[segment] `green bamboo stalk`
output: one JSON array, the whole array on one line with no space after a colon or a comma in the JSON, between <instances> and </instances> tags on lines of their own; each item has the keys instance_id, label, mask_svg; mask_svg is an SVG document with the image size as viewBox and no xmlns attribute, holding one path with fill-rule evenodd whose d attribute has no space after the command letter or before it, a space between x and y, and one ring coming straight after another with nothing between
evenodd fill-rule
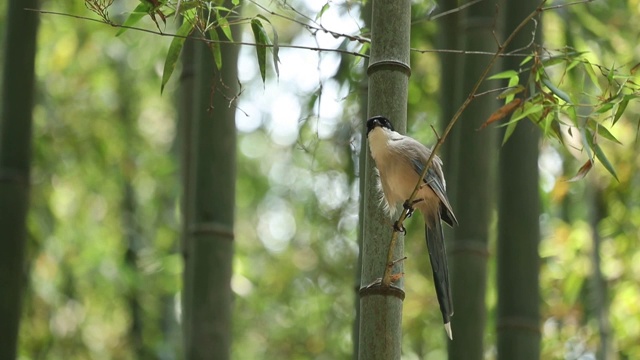
<instances>
[{"instance_id":1,"label":"green bamboo stalk","mask_svg":"<svg viewBox=\"0 0 640 360\"><path fill-rule=\"evenodd\" d=\"M362 197L364 204L364 212L360 306L359 359L400 359L402 332L401 328L402 306L404 295L402 279L396 283L396 287L366 287L384 274L391 230L390 221L383 213L379 205L373 161L367 148L365 167L365 191ZM392 120L395 128L400 132L406 132L406 117L408 92L410 35L411 5L410 0L390 1L374 0L372 4L371 39L371 55L368 68L369 86L368 116L383 115ZM394 249L397 256L401 257L403 253L402 237ZM402 272L402 262L395 265L394 272Z\"/></svg>"},{"instance_id":2,"label":"green bamboo stalk","mask_svg":"<svg viewBox=\"0 0 640 360\"><path fill-rule=\"evenodd\" d=\"M29 187L31 154L32 112L34 93L34 69L38 20L38 13L24 10L26 8L38 8L38 0L9 0L6 19L4 54L4 66L2 74L2 99L0 114L0 235L0 332L0 359L16 359L22 296L25 284L24 254L27 236L26 221L29 199Z\"/></svg>"},{"instance_id":3,"label":"green bamboo stalk","mask_svg":"<svg viewBox=\"0 0 640 360\"><path fill-rule=\"evenodd\" d=\"M448 343L449 359L462 359L467 360L484 358L483 342L486 313L485 298L486 291L489 229L493 207L495 156L496 147L493 131L476 131L497 107L496 101L491 97L485 97L469 104L468 109L462 114L457 136L457 157L454 161L456 178L450 180L450 185L456 195L456 212L460 225L454 229L454 236L450 245L452 293L454 304L455 314L452 318L453 341ZM461 13L464 30L461 41L463 49L492 52L497 51L497 45L492 33L495 29L495 4L491 2L481 2ZM469 93L485 70L490 59L466 56L459 62L457 72L462 75L462 93ZM489 89L490 85L485 82L476 90L481 92Z\"/></svg>"},{"instance_id":4,"label":"green bamboo stalk","mask_svg":"<svg viewBox=\"0 0 640 360\"><path fill-rule=\"evenodd\" d=\"M194 121L191 131L194 149L193 174L187 193L193 206L188 234L190 245L186 246L190 250L187 267L191 267L192 285L184 290L191 293L184 296L189 302L183 305L191 308L187 311L189 315L185 351L187 359L230 359L232 295L230 283L232 273L234 209L235 205L236 147L235 109L224 95L234 91L237 83L236 67L238 54L236 46L221 45L223 69L218 76L214 73L215 63L210 49L204 43L197 43L195 53L196 64L195 68Z\"/></svg>"},{"instance_id":5,"label":"green bamboo stalk","mask_svg":"<svg viewBox=\"0 0 640 360\"><path fill-rule=\"evenodd\" d=\"M539 131L531 122L525 121L520 123L500 152L499 178L500 178L498 211L497 278L498 301L497 306L497 338L498 359L540 359L539 271L540 262L537 248L540 240L539 217L540 212L538 162ZM518 26L518 22L537 6L536 1L529 0L516 3L505 2L505 29L508 33ZM529 44L534 24L530 23L513 41L512 49L520 48ZM514 58L505 58L505 68L517 69L521 60ZM539 36L540 23L537 28ZM537 42L541 40L537 35Z\"/></svg>"}]
</instances>

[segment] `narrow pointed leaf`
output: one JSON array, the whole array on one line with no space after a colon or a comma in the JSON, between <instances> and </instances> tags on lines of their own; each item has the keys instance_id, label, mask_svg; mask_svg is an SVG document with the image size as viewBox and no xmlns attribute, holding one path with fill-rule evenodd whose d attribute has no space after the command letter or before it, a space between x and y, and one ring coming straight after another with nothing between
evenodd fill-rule
<instances>
[{"instance_id":1,"label":"narrow pointed leaf","mask_svg":"<svg viewBox=\"0 0 640 360\"><path fill-rule=\"evenodd\" d=\"M582 179L586 176L593 166L593 160L587 160L585 164L579 169L575 176L570 179L567 180L567 182L573 182L578 181Z\"/></svg>"},{"instance_id":2,"label":"narrow pointed leaf","mask_svg":"<svg viewBox=\"0 0 640 360\"><path fill-rule=\"evenodd\" d=\"M586 61L582 63L585 70L585 71L591 80L592 83L600 90L600 86L596 75L590 62Z\"/></svg>"},{"instance_id":3,"label":"narrow pointed leaf","mask_svg":"<svg viewBox=\"0 0 640 360\"><path fill-rule=\"evenodd\" d=\"M588 122L588 126L591 130L596 132L599 136L601 136L606 139L617 143L622 144L608 129L597 122L595 120L589 119Z\"/></svg>"},{"instance_id":4,"label":"narrow pointed leaf","mask_svg":"<svg viewBox=\"0 0 640 360\"><path fill-rule=\"evenodd\" d=\"M603 165L611 175L619 181L616 173L614 168L611 163L606 156L604 152L597 142L593 133L586 129L587 136L587 140L589 145L592 149L595 154L595 156Z\"/></svg>"},{"instance_id":5,"label":"narrow pointed leaf","mask_svg":"<svg viewBox=\"0 0 640 360\"><path fill-rule=\"evenodd\" d=\"M562 145L565 145L564 140L564 138L562 134L559 121L553 121L551 125L551 129L552 129L555 135L558 139Z\"/></svg>"},{"instance_id":6,"label":"narrow pointed leaf","mask_svg":"<svg viewBox=\"0 0 640 360\"><path fill-rule=\"evenodd\" d=\"M319 18L321 18L324 13L330 8L330 4L327 2L322 8L318 13L315 18L316 22Z\"/></svg>"},{"instance_id":7,"label":"narrow pointed leaf","mask_svg":"<svg viewBox=\"0 0 640 360\"><path fill-rule=\"evenodd\" d=\"M193 28L193 23L189 21L185 21L178 30L177 34L178 36L174 37L171 43L166 57L163 71L163 75L161 85L161 93L162 93L167 82L169 81L177 63L180 54L187 36L192 32Z\"/></svg>"},{"instance_id":8,"label":"narrow pointed leaf","mask_svg":"<svg viewBox=\"0 0 640 360\"><path fill-rule=\"evenodd\" d=\"M488 120L482 124L478 130L481 130L488 126L488 125L505 117L515 110L521 103L523 101L519 98L517 98L512 101L506 104L497 110L492 114L490 116Z\"/></svg>"},{"instance_id":9,"label":"narrow pointed leaf","mask_svg":"<svg viewBox=\"0 0 640 360\"><path fill-rule=\"evenodd\" d=\"M227 19L219 14L219 12L216 12L217 20L218 23L220 28L223 32L229 41L234 41L230 25Z\"/></svg>"},{"instance_id":10,"label":"narrow pointed leaf","mask_svg":"<svg viewBox=\"0 0 640 360\"><path fill-rule=\"evenodd\" d=\"M518 77L518 73L516 71L512 70L507 70L493 75L487 78L487 80L501 79L505 79L515 77L517 78Z\"/></svg>"},{"instance_id":11,"label":"narrow pointed leaf","mask_svg":"<svg viewBox=\"0 0 640 360\"><path fill-rule=\"evenodd\" d=\"M271 49L272 53L272 58L277 77L279 77L279 61L280 63L279 55L278 34L275 28L268 18L264 17L264 16L259 14L259 15L255 16L267 22L271 26L273 37L273 39L271 39L267 36L266 31L264 34L267 40L267 44L272 45ZM263 27L263 31L265 31L264 29Z\"/></svg>"},{"instance_id":12,"label":"narrow pointed leaf","mask_svg":"<svg viewBox=\"0 0 640 360\"><path fill-rule=\"evenodd\" d=\"M219 71L222 67L222 59L221 48L220 46L218 33L216 28L212 28L209 32L210 39L214 41L209 43L216 66L216 67Z\"/></svg>"},{"instance_id":13,"label":"narrow pointed leaf","mask_svg":"<svg viewBox=\"0 0 640 360\"><path fill-rule=\"evenodd\" d=\"M542 81L545 86L557 96L569 104L573 104L568 94L558 88L547 78L543 78Z\"/></svg>"},{"instance_id":14,"label":"narrow pointed leaf","mask_svg":"<svg viewBox=\"0 0 640 360\"><path fill-rule=\"evenodd\" d=\"M619 182L619 180L616 173L614 168L611 163L606 156L600 146L596 143L595 145L594 143L594 150L595 154L598 159L612 176Z\"/></svg>"},{"instance_id":15,"label":"narrow pointed leaf","mask_svg":"<svg viewBox=\"0 0 640 360\"><path fill-rule=\"evenodd\" d=\"M146 3L140 3L126 19L122 26L116 34L116 36L119 36L129 29L125 28L133 26L151 11L151 6Z\"/></svg>"},{"instance_id":16,"label":"narrow pointed leaf","mask_svg":"<svg viewBox=\"0 0 640 360\"><path fill-rule=\"evenodd\" d=\"M504 99L510 96L512 96L522 92L525 88L521 85L516 85L518 86L512 87L504 91L497 96L497 99ZM507 103L509 102L511 101L507 101Z\"/></svg>"},{"instance_id":17,"label":"narrow pointed leaf","mask_svg":"<svg viewBox=\"0 0 640 360\"><path fill-rule=\"evenodd\" d=\"M614 126L621 117L626 109L627 105L628 105L629 99L626 95L620 103L619 103L614 116L613 120L613 124Z\"/></svg>"},{"instance_id":18,"label":"narrow pointed leaf","mask_svg":"<svg viewBox=\"0 0 640 360\"><path fill-rule=\"evenodd\" d=\"M505 133L503 138L502 145L504 145L513 133L517 125L517 122L510 122L507 126L505 130Z\"/></svg>"},{"instance_id":19,"label":"narrow pointed leaf","mask_svg":"<svg viewBox=\"0 0 640 360\"><path fill-rule=\"evenodd\" d=\"M264 84L266 77L266 48L267 40L266 35L264 29L260 20L254 18L251 22L251 26L254 36L256 44L256 53L261 76Z\"/></svg>"}]
</instances>

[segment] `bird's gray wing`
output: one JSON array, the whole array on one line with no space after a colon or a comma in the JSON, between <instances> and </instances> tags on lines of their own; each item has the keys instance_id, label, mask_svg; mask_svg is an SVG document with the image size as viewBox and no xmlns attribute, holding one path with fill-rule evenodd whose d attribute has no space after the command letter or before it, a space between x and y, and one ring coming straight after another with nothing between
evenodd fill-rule
<instances>
[{"instance_id":1,"label":"bird's gray wing","mask_svg":"<svg viewBox=\"0 0 640 360\"><path fill-rule=\"evenodd\" d=\"M431 188L442 202L442 207L440 213L442 219L451 226L457 225L458 223L457 219L454 214L446 193L444 179L438 174L434 168L436 166L440 166L436 163L435 158L428 170L423 180L426 184L430 186ZM418 174L422 174L424 167L422 160L412 159L412 165L414 169Z\"/></svg>"}]
</instances>

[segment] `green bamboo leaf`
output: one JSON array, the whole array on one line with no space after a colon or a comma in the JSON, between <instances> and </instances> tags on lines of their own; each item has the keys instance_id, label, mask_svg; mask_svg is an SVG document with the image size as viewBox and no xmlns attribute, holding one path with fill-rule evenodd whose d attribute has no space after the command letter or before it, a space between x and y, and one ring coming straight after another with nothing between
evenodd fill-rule
<instances>
[{"instance_id":1,"label":"green bamboo leaf","mask_svg":"<svg viewBox=\"0 0 640 360\"><path fill-rule=\"evenodd\" d=\"M503 145L504 145L513 133L517 125L517 122L509 122L507 125L503 139L502 144Z\"/></svg>"},{"instance_id":2,"label":"green bamboo leaf","mask_svg":"<svg viewBox=\"0 0 640 360\"><path fill-rule=\"evenodd\" d=\"M627 96L624 96L622 101L618 104L613 120L613 125L615 125L625 111L630 99L627 94Z\"/></svg>"},{"instance_id":3,"label":"green bamboo leaf","mask_svg":"<svg viewBox=\"0 0 640 360\"><path fill-rule=\"evenodd\" d=\"M185 41L187 36L192 32L193 28L193 23L189 21L185 21L180 27L177 32L177 36L173 38L171 43L166 57L163 71L163 75L161 85L161 94L166 84L169 80L174 70L178 60Z\"/></svg>"},{"instance_id":4,"label":"green bamboo leaf","mask_svg":"<svg viewBox=\"0 0 640 360\"><path fill-rule=\"evenodd\" d=\"M315 18L315 22L316 21L320 18L321 18L324 13L330 8L330 4L327 2L318 13Z\"/></svg>"},{"instance_id":5,"label":"green bamboo leaf","mask_svg":"<svg viewBox=\"0 0 640 360\"><path fill-rule=\"evenodd\" d=\"M607 79L611 85L612 82L613 84L614 79L615 71L614 73L615 62L610 69L607 75Z\"/></svg>"},{"instance_id":6,"label":"green bamboo leaf","mask_svg":"<svg viewBox=\"0 0 640 360\"><path fill-rule=\"evenodd\" d=\"M596 143L593 144L593 149L597 158L603 165L608 172L619 182L619 180L616 173L614 168L599 145Z\"/></svg>"},{"instance_id":7,"label":"green bamboo leaf","mask_svg":"<svg viewBox=\"0 0 640 360\"><path fill-rule=\"evenodd\" d=\"M588 137L587 135L588 130L584 129L586 128L580 128L581 139L582 141L583 147L587 153L588 157L590 161L593 161L593 155L591 149L591 140L593 136L592 136L590 132Z\"/></svg>"},{"instance_id":8,"label":"green bamboo leaf","mask_svg":"<svg viewBox=\"0 0 640 360\"><path fill-rule=\"evenodd\" d=\"M567 108L566 113L568 115L572 122L574 126L578 127L578 123L577 118L578 120L577 113L575 107L572 106Z\"/></svg>"},{"instance_id":9,"label":"green bamboo leaf","mask_svg":"<svg viewBox=\"0 0 640 360\"><path fill-rule=\"evenodd\" d=\"M240 0L232 0L232 4L235 6L238 6L240 2Z\"/></svg>"},{"instance_id":10,"label":"green bamboo leaf","mask_svg":"<svg viewBox=\"0 0 640 360\"><path fill-rule=\"evenodd\" d=\"M221 48L220 46L218 33L216 28L214 28L209 30L209 35L211 40L213 40L213 41L209 43L216 65L216 66L219 71L222 67L222 61Z\"/></svg>"},{"instance_id":11,"label":"green bamboo leaf","mask_svg":"<svg viewBox=\"0 0 640 360\"><path fill-rule=\"evenodd\" d=\"M260 18L267 22L271 27L273 35L273 41L267 36L265 31L265 35L268 44L272 45L271 50L273 58L272 58L274 65L277 77L279 77L279 65L280 61L279 56L279 45L278 34L275 28L269 19L260 14L255 17ZM264 27L263 30L264 32Z\"/></svg>"},{"instance_id":12,"label":"green bamboo leaf","mask_svg":"<svg viewBox=\"0 0 640 360\"><path fill-rule=\"evenodd\" d=\"M369 49L370 45L369 43L363 43L359 51L357 52L360 54L366 55ZM363 57L356 57L355 61L354 62L354 66L360 63L363 59Z\"/></svg>"},{"instance_id":13,"label":"green bamboo leaf","mask_svg":"<svg viewBox=\"0 0 640 360\"><path fill-rule=\"evenodd\" d=\"M518 74L516 71L512 70L507 70L493 75L487 78L487 80L502 79L511 78L515 77L518 78Z\"/></svg>"},{"instance_id":14,"label":"green bamboo leaf","mask_svg":"<svg viewBox=\"0 0 640 360\"><path fill-rule=\"evenodd\" d=\"M568 94L556 87L547 77L543 78L542 79L543 84L557 96L569 104L573 104Z\"/></svg>"},{"instance_id":15,"label":"green bamboo leaf","mask_svg":"<svg viewBox=\"0 0 640 360\"><path fill-rule=\"evenodd\" d=\"M565 54L561 54L561 55L552 56L547 58L542 59L542 63L544 67L548 67L563 63L567 61L567 58Z\"/></svg>"},{"instance_id":16,"label":"green bamboo leaf","mask_svg":"<svg viewBox=\"0 0 640 360\"><path fill-rule=\"evenodd\" d=\"M251 20L251 26L254 36L256 44L256 50L257 58L261 76L264 84L266 77L266 45L268 41L267 37L261 22L259 19L255 18Z\"/></svg>"},{"instance_id":17,"label":"green bamboo leaf","mask_svg":"<svg viewBox=\"0 0 640 360\"><path fill-rule=\"evenodd\" d=\"M543 104L535 104L525 103L522 108L519 109L514 112L508 124L514 122L516 122L526 117L534 117L535 114L542 112L543 108Z\"/></svg>"},{"instance_id":18,"label":"green bamboo leaf","mask_svg":"<svg viewBox=\"0 0 640 360\"><path fill-rule=\"evenodd\" d=\"M506 98L510 96L512 97L517 94L525 90L524 86L517 84L519 85L517 85L506 90L501 93L497 96L497 99L502 99ZM509 102L509 99L508 101L505 102Z\"/></svg>"},{"instance_id":19,"label":"green bamboo leaf","mask_svg":"<svg viewBox=\"0 0 640 360\"><path fill-rule=\"evenodd\" d=\"M120 29L116 34L116 36L119 36L129 29L127 28L133 26L151 11L152 8L150 4L146 3L140 3L127 18Z\"/></svg>"},{"instance_id":20,"label":"green bamboo leaf","mask_svg":"<svg viewBox=\"0 0 640 360\"><path fill-rule=\"evenodd\" d=\"M551 125L551 129L552 129L554 134L558 140L559 140L562 145L565 145L564 140L564 138L562 134L560 126L560 122L556 120L557 121L553 121Z\"/></svg>"},{"instance_id":21,"label":"green bamboo leaf","mask_svg":"<svg viewBox=\"0 0 640 360\"><path fill-rule=\"evenodd\" d=\"M622 145L622 143L605 127L600 124L596 121L590 118L587 121L587 125L589 129L596 132L599 136L601 136L606 139L617 143Z\"/></svg>"},{"instance_id":22,"label":"green bamboo leaf","mask_svg":"<svg viewBox=\"0 0 640 360\"><path fill-rule=\"evenodd\" d=\"M519 65L520 66L522 66L526 64L534 58L532 57L534 56L530 55L526 57L525 58Z\"/></svg>"},{"instance_id":23,"label":"green bamboo leaf","mask_svg":"<svg viewBox=\"0 0 640 360\"><path fill-rule=\"evenodd\" d=\"M589 61L585 60L583 63L583 66L592 83L600 90L600 87L599 82L591 64Z\"/></svg>"},{"instance_id":24,"label":"green bamboo leaf","mask_svg":"<svg viewBox=\"0 0 640 360\"><path fill-rule=\"evenodd\" d=\"M610 110L614 107L614 103L610 102L606 102L608 103L605 103L595 111L598 113L602 113L606 112Z\"/></svg>"},{"instance_id":25,"label":"green bamboo leaf","mask_svg":"<svg viewBox=\"0 0 640 360\"><path fill-rule=\"evenodd\" d=\"M229 40L233 42L233 38L232 33L229 22L228 21L225 17L221 16L219 12L217 10L216 12L217 21L218 23L220 28L223 32L227 38Z\"/></svg>"}]
</instances>

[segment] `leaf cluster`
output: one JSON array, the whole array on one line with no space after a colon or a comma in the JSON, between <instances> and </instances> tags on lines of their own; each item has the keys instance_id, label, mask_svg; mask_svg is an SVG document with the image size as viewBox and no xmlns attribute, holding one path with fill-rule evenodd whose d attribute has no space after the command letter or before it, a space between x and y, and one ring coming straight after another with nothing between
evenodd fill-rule
<instances>
[{"instance_id":1,"label":"leaf cluster","mask_svg":"<svg viewBox=\"0 0 640 360\"><path fill-rule=\"evenodd\" d=\"M622 144L613 134L611 130L621 118L630 102L640 97L640 88L634 80L637 65L630 69L612 67L608 68L592 63L581 53L567 47L554 54L543 55L539 52L534 52L520 63L521 68L517 71L512 69L493 75L488 79L508 79L508 89L497 97L504 100L505 104L495 112L490 117L481 128L510 115L509 121L499 126L505 126L503 144L509 139L518 123L526 117L540 128L547 138L553 138L565 145L575 146L573 139L578 139L578 150L584 151L588 158L586 162L570 181L575 181L583 178L593 166L596 159L617 179L616 171L600 145L603 139L618 144ZM564 90L569 78L581 79L581 92L571 93ZM522 76L526 77L526 86L519 85Z\"/></svg>"}]
</instances>

